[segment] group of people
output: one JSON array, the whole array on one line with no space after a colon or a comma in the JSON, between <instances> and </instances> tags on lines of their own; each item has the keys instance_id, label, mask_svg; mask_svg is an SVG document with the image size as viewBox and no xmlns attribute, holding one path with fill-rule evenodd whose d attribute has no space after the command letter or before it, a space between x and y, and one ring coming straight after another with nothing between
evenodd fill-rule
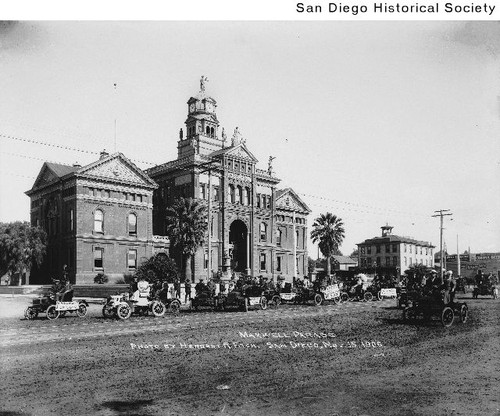
<instances>
[{"instance_id":1,"label":"group of people","mask_svg":"<svg viewBox=\"0 0 500 416\"><path fill-rule=\"evenodd\" d=\"M422 294L425 296L431 296L437 299L442 299L445 304L453 302L455 295L456 283L451 270L445 272L442 279L438 271L433 270L427 275L423 275L420 283Z\"/></svg>"}]
</instances>

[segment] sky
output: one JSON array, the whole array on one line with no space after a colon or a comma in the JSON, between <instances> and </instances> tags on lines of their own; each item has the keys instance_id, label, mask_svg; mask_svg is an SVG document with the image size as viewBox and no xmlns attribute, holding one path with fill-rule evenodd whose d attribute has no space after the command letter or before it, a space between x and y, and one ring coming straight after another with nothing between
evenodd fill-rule
<instances>
[{"instance_id":1,"label":"sky","mask_svg":"<svg viewBox=\"0 0 500 416\"><path fill-rule=\"evenodd\" d=\"M169 21L20 21L0 23L0 221L29 220L29 198L23 193L30 189L44 161L87 164L97 159L100 150L120 151L142 169L176 159L178 134L187 116L187 100L198 93L201 74L207 76L206 92L218 102L217 117L229 135L237 126L263 170L270 155L275 156L272 169L281 180L279 188L292 187L312 210L308 223L322 213L331 212L344 220L345 238L340 250L348 256L361 241L381 234L380 227L387 223L395 228L392 233L430 242L439 248L439 219L433 216L436 210L449 209L453 215L444 218L444 235L449 253L464 252L500 252L500 23L492 21ZM310 256L317 257L316 247L309 243Z\"/></svg>"}]
</instances>

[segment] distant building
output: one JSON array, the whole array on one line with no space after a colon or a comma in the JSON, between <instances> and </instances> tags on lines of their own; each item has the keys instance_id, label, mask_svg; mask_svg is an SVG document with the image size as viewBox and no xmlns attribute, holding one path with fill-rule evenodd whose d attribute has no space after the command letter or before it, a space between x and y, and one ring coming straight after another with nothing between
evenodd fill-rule
<instances>
[{"instance_id":1,"label":"distant building","mask_svg":"<svg viewBox=\"0 0 500 416\"><path fill-rule=\"evenodd\" d=\"M257 167L257 158L249 151L246 141L237 127L229 139L224 130L220 131L216 112L217 102L207 95L202 81L200 92L187 101L186 135L181 128L177 142L178 154L176 159L149 169L145 172L160 185L154 193L154 210L153 215L154 233L165 234L166 209L180 196L199 199L208 205L210 197L210 243L206 242L197 252L192 263L192 273L195 279L206 278L217 272L228 274L234 272L277 279L280 275L290 282L295 276L307 274L307 219L310 209L291 188L280 190L276 187L280 181L273 172L271 156L266 171ZM179 262L179 255L171 256Z\"/></svg>"},{"instance_id":2,"label":"distant building","mask_svg":"<svg viewBox=\"0 0 500 416\"><path fill-rule=\"evenodd\" d=\"M358 262L357 260L347 256L335 255L332 256L332 261L333 265L332 270L334 271L338 270L347 271L358 266Z\"/></svg>"},{"instance_id":3,"label":"distant building","mask_svg":"<svg viewBox=\"0 0 500 416\"><path fill-rule=\"evenodd\" d=\"M168 246L167 240L153 237L152 210L152 202L153 190L158 187L148 176L121 153L110 155L103 152L98 160L86 166L72 166L45 162L31 190L25 192L31 198L31 224L43 227L48 235L47 253L41 268L32 270L29 283L50 283L50 278L61 278L64 264L68 266L70 280L75 283L92 283L95 276L101 272L109 276L111 282L135 271L142 259L149 258L154 252L165 251Z\"/></svg>"},{"instance_id":4,"label":"distant building","mask_svg":"<svg viewBox=\"0 0 500 416\"><path fill-rule=\"evenodd\" d=\"M392 234L392 226L386 225L381 227L383 234L379 237L375 237L358 244L358 256L359 266L362 271L371 272L377 272L377 268L387 273L392 271L396 274L401 274L411 266L417 264L432 267L434 266L434 260L433 251L435 247L430 242L420 241L407 237L402 237Z\"/></svg>"},{"instance_id":5,"label":"distant building","mask_svg":"<svg viewBox=\"0 0 500 416\"><path fill-rule=\"evenodd\" d=\"M450 255L446 255L446 261L444 264L445 269L453 271L453 275L464 277L469 279L474 277L480 269L486 276L491 273L500 278L500 255L499 251L494 253L478 253L460 254L460 272L458 269L458 260L456 254ZM435 254L435 263L439 264L441 259L439 252Z\"/></svg>"}]
</instances>

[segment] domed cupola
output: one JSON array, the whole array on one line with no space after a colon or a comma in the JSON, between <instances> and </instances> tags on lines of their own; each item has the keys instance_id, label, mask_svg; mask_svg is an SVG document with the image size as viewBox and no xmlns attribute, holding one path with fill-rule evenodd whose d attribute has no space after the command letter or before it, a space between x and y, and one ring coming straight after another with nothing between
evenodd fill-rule
<instances>
[{"instance_id":1,"label":"domed cupola","mask_svg":"<svg viewBox=\"0 0 500 416\"><path fill-rule=\"evenodd\" d=\"M178 156L179 158L194 154L202 154L207 155L214 151L221 149L223 146L222 140L219 139L218 134L219 121L217 119L216 113L217 103L213 98L207 95L205 89L208 78L203 75L200 80L200 90L198 94L188 100L188 115L185 122L186 126L186 136L184 139L181 131L179 143L178 144Z\"/></svg>"}]
</instances>

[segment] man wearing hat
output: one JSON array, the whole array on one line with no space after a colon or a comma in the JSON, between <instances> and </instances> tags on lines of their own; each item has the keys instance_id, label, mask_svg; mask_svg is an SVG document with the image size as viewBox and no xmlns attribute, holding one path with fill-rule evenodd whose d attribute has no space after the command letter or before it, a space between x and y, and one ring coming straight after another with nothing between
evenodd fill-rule
<instances>
[{"instance_id":1,"label":"man wearing hat","mask_svg":"<svg viewBox=\"0 0 500 416\"><path fill-rule=\"evenodd\" d=\"M443 284L444 296L444 303L447 304L453 302L455 293L455 282L453 278L453 273L450 269L443 275L445 276Z\"/></svg>"}]
</instances>

